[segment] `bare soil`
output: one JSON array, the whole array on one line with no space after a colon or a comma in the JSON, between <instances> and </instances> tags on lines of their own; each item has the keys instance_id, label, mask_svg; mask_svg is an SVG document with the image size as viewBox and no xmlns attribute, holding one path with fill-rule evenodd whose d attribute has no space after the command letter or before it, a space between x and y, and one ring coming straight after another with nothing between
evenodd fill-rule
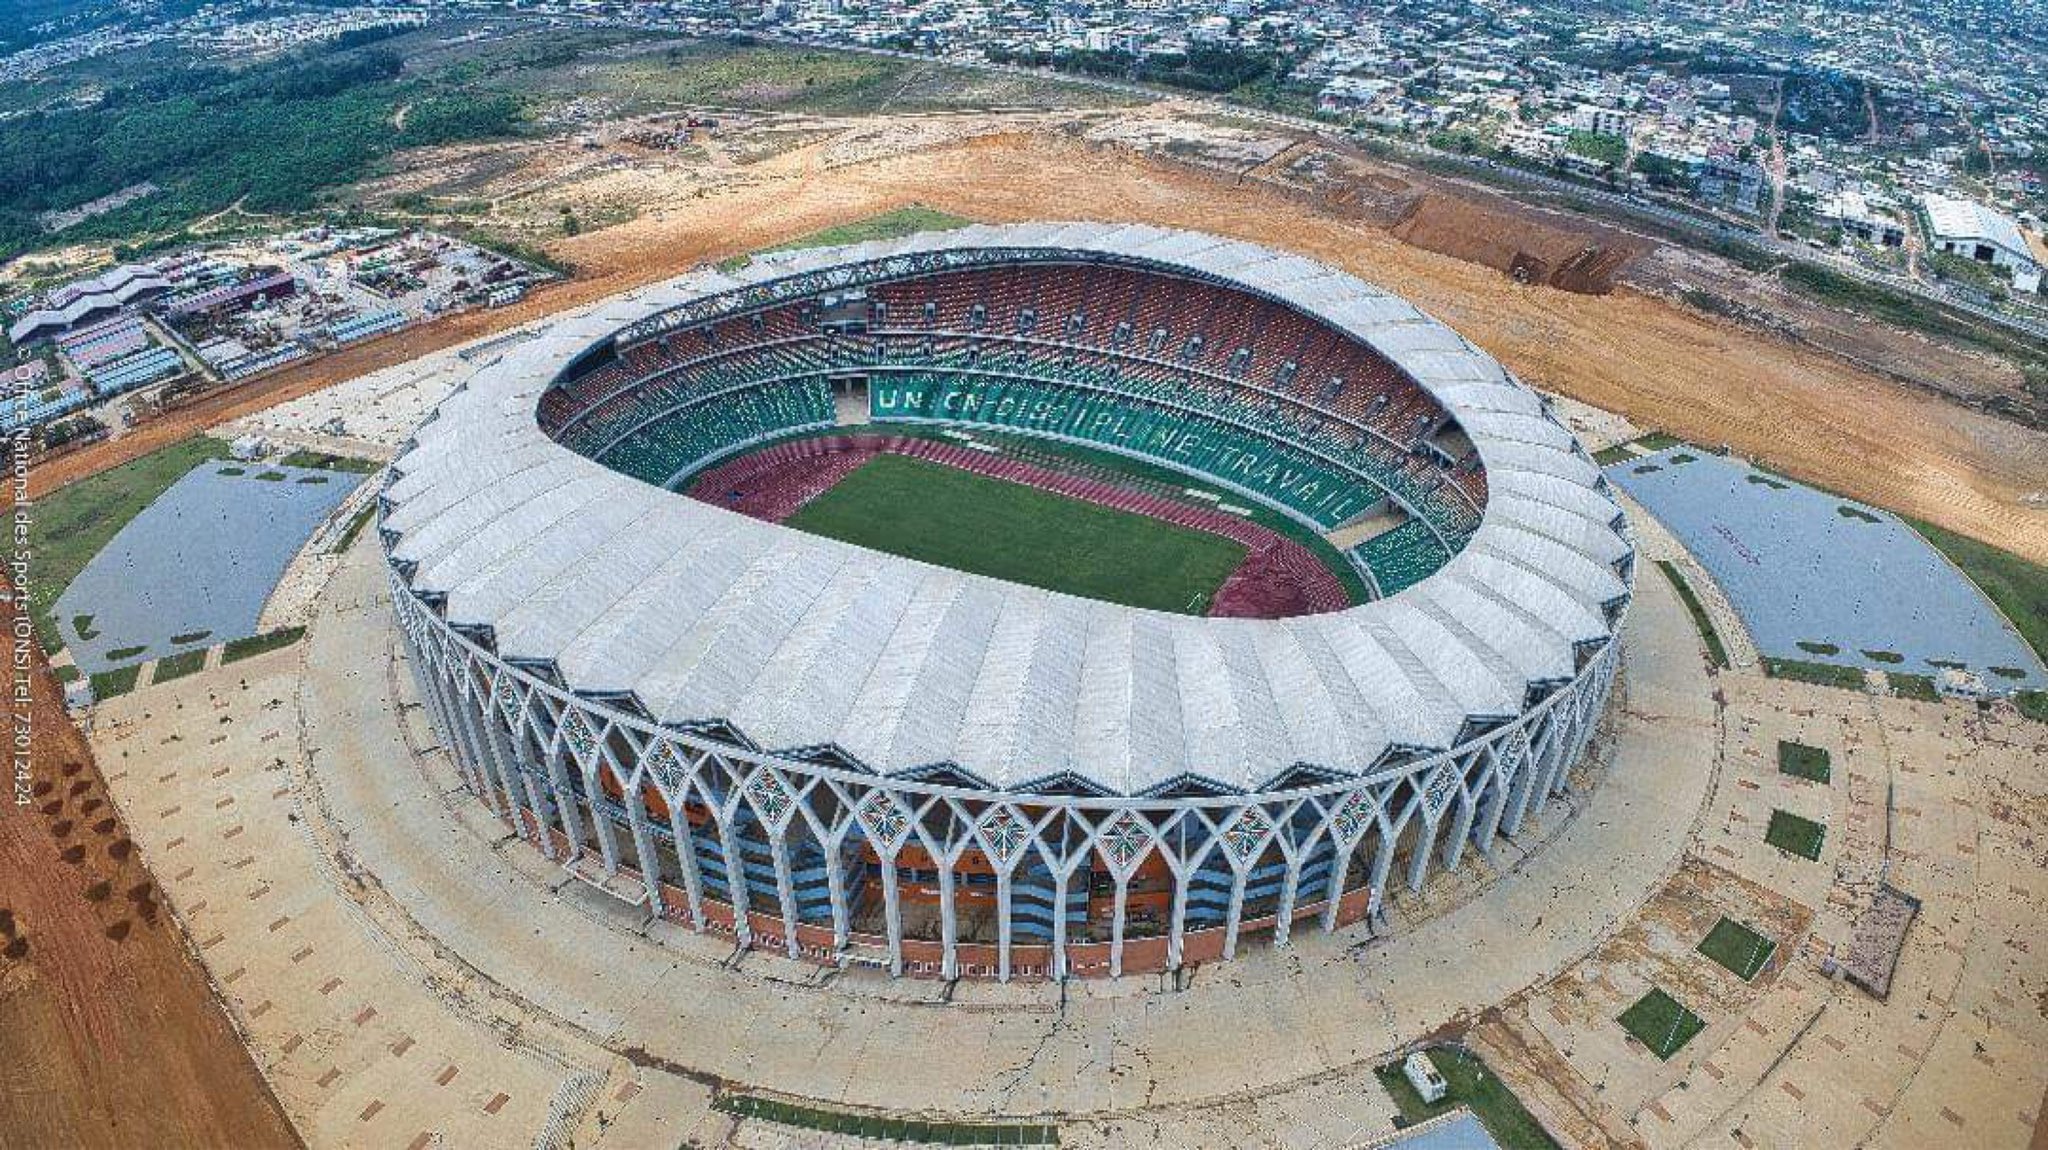
<instances>
[{"instance_id":1,"label":"bare soil","mask_svg":"<svg viewBox=\"0 0 2048 1150\"><path fill-rule=\"evenodd\" d=\"M25 804L10 801L0 808L0 1050L8 1069L0 1090L0 1145L24 1147L297 1147L301 1144L221 1006L115 810L89 748L66 712L40 649L33 646L31 764Z\"/></svg>"},{"instance_id":2,"label":"bare soil","mask_svg":"<svg viewBox=\"0 0 2048 1150\"><path fill-rule=\"evenodd\" d=\"M1458 251L1454 256L1406 243L1357 211L1328 208L1260 179L1234 179L1039 124L1031 130L975 134L925 147L830 163L831 141L799 147L747 166L742 176L721 183L617 168L597 171L557 194L613 203L629 189L640 214L629 222L553 241L551 251L579 268L579 278L502 311L458 316L305 366L202 403L128 437L56 461L36 473L34 489L42 491L189 432L428 350L824 227L915 203L990 222L1071 218L1143 221L1237 236L1319 258L1401 294L1465 334L1528 382L1709 446L1724 445L1801 479L1962 532L2039 562L2048 560L2048 437L1853 364L1788 335L1729 322L1618 283L1605 295L1585 294L1619 262L1614 255L1581 256L1584 249L1622 250L1590 224L1584 241L1551 212L1510 212L1496 196L1477 208L1427 203L1408 214L1410 236ZM1517 251L1544 260L1546 284L1560 267L1590 280L1572 291L1516 282L1503 272ZM1875 361L1887 339L1881 329L1868 335Z\"/></svg>"}]
</instances>

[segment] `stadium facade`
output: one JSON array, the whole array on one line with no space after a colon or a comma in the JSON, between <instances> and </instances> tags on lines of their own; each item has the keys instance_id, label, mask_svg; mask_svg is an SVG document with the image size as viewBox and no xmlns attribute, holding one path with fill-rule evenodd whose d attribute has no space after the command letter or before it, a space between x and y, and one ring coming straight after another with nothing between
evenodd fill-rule
<instances>
[{"instance_id":1,"label":"stadium facade","mask_svg":"<svg viewBox=\"0 0 2048 1150\"><path fill-rule=\"evenodd\" d=\"M1311 260L1209 235L1125 225L1033 223L763 256L737 269L705 269L566 318L505 351L438 407L393 464L379 507L397 617L428 707L469 788L552 858L615 894L691 928L824 963L868 963L913 976L1023 978L1117 975L1231 957L1252 937L1282 945L1303 926L1384 928L1388 893L1521 832L1536 809L1561 792L1604 710L1635 570L1629 532L1599 470L1539 397L1457 334L1386 292ZM1205 618L1124 607L936 567L751 518L678 492L715 463L850 422L1064 440L1178 470L1335 540L1372 595L1358 606L1276 619Z\"/></svg>"}]
</instances>

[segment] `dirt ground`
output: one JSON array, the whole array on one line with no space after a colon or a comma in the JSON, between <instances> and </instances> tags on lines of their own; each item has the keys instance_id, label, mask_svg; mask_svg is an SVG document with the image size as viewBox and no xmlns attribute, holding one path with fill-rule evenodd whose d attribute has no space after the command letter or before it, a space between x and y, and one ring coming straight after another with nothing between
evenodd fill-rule
<instances>
[{"instance_id":1,"label":"dirt ground","mask_svg":"<svg viewBox=\"0 0 2048 1150\"><path fill-rule=\"evenodd\" d=\"M0 808L0 1034L9 1070L0 1089L0 1145L26 1147L297 1147L301 1144L224 1012L130 839L89 748L62 708L56 685L38 652L32 682L33 747L26 799Z\"/></svg>"},{"instance_id":2,"label":"dirt ground","mask_svg":"<svg viewBox=\"0 0 2048 1150\"><path fill-rule=\"evenodd\" d=\"M720 258L894 207L918 203L989 222L1078 217L1138 220L1239 236L1323 259L1408 297L1466 335L1531 383L1711 446L1722 444L1810 482L1963 532L2038 561L2048 561L2048 436L1960 406L1781 336L1728 323L1622 286L1603 296L1516 284L1495 268L1411 246L1353 213L1320 210L1261 181L1234 180L1050 128L988 135L984 124L964 139L847 162L829 141L800 147L747 166L744 177L717 184L623 168L599 171L554 194L610 203L629 193L640 213L628 222L555 241L551 250L577 267L581 277L502 311L468 314L347 352L209 401L129 436L38 468L33 489L41 492L189 432L370 369ZM1479 216L1426 209L1411 215L1430 232L1458 222L1489 228Z\"/></svg>"}]
</instances>

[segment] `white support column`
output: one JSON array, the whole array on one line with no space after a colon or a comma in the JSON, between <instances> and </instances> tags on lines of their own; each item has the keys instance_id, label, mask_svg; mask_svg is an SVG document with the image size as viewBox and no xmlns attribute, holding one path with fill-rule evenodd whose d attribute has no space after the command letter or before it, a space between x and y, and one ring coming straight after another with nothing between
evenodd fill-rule
<instances>
[{"instance_id":1,"label":"white support column","mask_svg":"<svg viewBox=\"0 0 2048 1150\"><path fill-rule=\"evenodd\" d=\"M1068 975L1067 941L1069 889L1072 877L1072 871L1056 866L1052 868L1054 883L1054 906L1051 947L1052 951L1051 975L1054 979L1063 981Z\"/></svg>"},{"instance_id":2,"label":"white support column","mask_svg":"<svg viewBox=\"0 0 2048 1150\"><path fill-rule=\"evenodd\" d=\"M1452 820L1451 832L1443 844L1443 864L1446 869L1455 869L1461 859L1476 811L1476 804L1465 796L1462 787L1454 798L1455 813Z\"/></svg>"},{"instance_id":3,"label":"white support column","mask_svg":"<svg viewBox=\"0 0 2048 1150\"><path fill-rule=\"evenodd\" d=\"M1499 833L1511 785L1498 780L1499 767L1491 767L1494 777L1492 783L1485 791L1486 797L1479 825L1478 839L1482 853L1491 861L1494 857L1496 838Z\"/></svg>"},{"instance_id":4,"label":"white support column","mask_svg":"<svg viewBox=\"0 0 2048 1150\"><path fill-rule=\"evenodd\" d=\"M787 825L781 830L771 830L764 825L764 830L768 830L771 853L776 876L778 900L784 924L785 953L794 960L799 954L799 945L795 934L799 920L786 838Z\"/></svg>"},{"instance_id":5,"label":"white support column","mask_svg":"<svg viewBox=\"0 0 2048 1150\"><path fill-rule=\"evenodd\" d=\"M845 879L844 842L842 837L835 844L824 849L834 948L839 949L847 946L850 934L850 911Z\"/></svg>"},{"instance_id":6,"label":"white support column","mask_svg":"<svg viewBox=\"0 0 2048 1150\"><path fill-rule=\"evenodd\" d=\"M650 911L658 914L662 905L662 897L660 888L662 873L658 853L647 825L643 796L639 787L626 788L626 807L630 834L633 840L643 886L648 898Z\"/></svg>"},{"instance_id":7,"label":"white support column","mask_svg":"<svg viewBox=\"0 0 2048 1150\"><path fill-rule=\"evenodd\" d=\"M563 765L563 753L556 752L545 754L542 765L546 772L551 792L554 796L556 812L569 845L570 859L578 858L584 850L581 820L584 816L574 790L567 781L567 775Z\"/></svg>"},{"instance_id":8,"label":"white support column","mask_svg":"<svg viewBox=\"0 0 2048 1150\"><path fill-rule=\"evenodd\" d=\"M1337 918L1339 911L1339 903L1344 892L1343 884L1352 863L1352 856L1356 843L1349 848L1341 847L1333 839L1331 872L1326 882L1326 901L1320 916L1320 925L1325 934L1337 929Z\"/></svg>"},{"instance_id":9,"label":"white support column","mask_svg":"<svg viewBox=\"0 0 2048 1150\"><path fill-rule=\"evenodd\" d=\"M1556 714L1553 710L1532 736L1513 784L1503 825L1503 832L1511 837L1519 833L1535 792L1544 757L1555 736L1557 725Z\"/></svg>"},{"instance_id":10,"label":"white support column","mask_svg":"<svg viewBox=\"0 0 2048 1150\"><path fill-rule=\"evenodd\" d=\"M1368 888L1368 899L1376 908L1376 913L1368 917L1378 920L1373 925L1377 928L1384 925L1387 890L1391 875L1391 869L1399 839L1399 834L1388 835L1383 828L1379 835L1379 845L1374 857L1372 875Z\"/></svg>"},{"instance_id":11,"label":"white support column","mask_svg":"<svg viewBox=\"0 0 2048 1150\"><path fill-rule=\"evenodd\" d=\"M904 934L901 913L900 883L895 860L895 854L881 855L881 866L885 905L885 923L892 976L900 977L904 972Z\"/></svg>"},{"instance_id":12,"label":"white support column","mask_svg":"<svg viewBox=\"0 0 2048 1150\"><path fill-rule=\"evenodd\" d=\"M998 932L998 981L1005 982L1010 981L1012 954L1011 894L1012 886L1012 874L1008 868L997 871Z\"/></svg>"},{"instance_id":13,"label":"white support column","mask_svg":"<svg viewBox=\"0 0 2048 1150\"><path fill-rule=\"evenodd\" d=\"M1175 882L1169 930L1167 964L1169 969L1178 969L1183 963L1186 910L1192 874L1196 866L1175 867Z\"/></svg>"},{"instance_id":14,"label":"white support column","mask_svg":"<svg viewBox=\"0 0 2048 1150\"><path fill-rule=\"evenodd\" d=\"M520 771L519 775L526 794L528 807L533 813L538 826L533 835L534 842L549 861L558 861L558 853L549 831L550 822L549 805L544 792L530 772Z\"/></svg>"},{"instance_id":15,"label":"white support column","mask_svg":"<svg viewBox=\"0 0 2048 1150\"><path fill-rule=\"evenodd\" d=\"M737 838L728 821L713 816L724 860L724 867L729 897L733 908L735 936L741 945L750 947L752 942L751 927L747 917L750 903L749 886L744 859L737 845Z\"/></svg>"},{"instance_id":16,"label":"white support column","mask_svg":"<svg viewBox=\"0 0 2048 1150\"><path fill-rule=\"evenodd\" d=\"M1122 973L1122 960L1127 910L1128 876L1113 873L1115 885L1113 911L1110 970L1111 977L1120 977Z\"/></svg>"},{"instance_id":17,"label":"white support column","mask_svg":"<svg viewBox=\"0 0 2048 1150\"><path fill-rule=\"evenodd\" d=\"M702 883L694 848L694 835L684 810L685 799L678 797L671 800L669 819L677 856L681 868L692 929L701 934L705 928Z\"/></svg>"},{"instance_id":18,"label":"white support column","mask_svg":"<svg viewBox=\"0 0 2048 1150\"><path fill-rule=\"evenodd\" d=\"M1306 855L1297 855L1286 860L1286 868L1283 879L1283 886L1277 907L1273 942L1276 948L1288 945L1291 932L1291 920L1296 900L1300 870Z\"/></svg>"},{"instance_id":19,"label":"white support column","mask_svg":"<svg viewBox=\"0 0 2048 1150\"><path fill-rule=\"evenodd\" d=\"M1424 819L1419 830L1417 842L1411 854L1407 880L1411 893L1419 894L1426 879L1430 860L1434 851L1439 824Z\"/></svg>"},{"instance_id":20,"label":"white support column","mask_svg":"<svg viewBox=\"0 0 2048 1150\"><path fill-rule=\"evenodd\" d=\"M931 857L938 869L940 892L942 953L941 976L948 980L958 978L956 902L954 883L953 859L946 852L935 852Z\"/></svg>"},{"instance_id":21,"label":"white support column","mask_svg":"<svg viewBox=\"0 0 2048 1150\"><path fill-rule=\"evenodd\" d=\"M1246 872L1233 866L1233 877L1230 897L1226 918L1226 931L1223 950L1223 959L1229 960L1234 958L1239 934L1246 882Z\"/></svg>"}]
</instances>

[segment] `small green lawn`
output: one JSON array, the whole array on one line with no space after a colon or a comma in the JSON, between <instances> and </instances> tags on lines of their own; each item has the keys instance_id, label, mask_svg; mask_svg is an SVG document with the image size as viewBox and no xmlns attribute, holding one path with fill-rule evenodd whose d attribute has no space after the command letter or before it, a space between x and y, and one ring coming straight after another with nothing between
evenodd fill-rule
<instances>
[{"instance_id":1,"label":"small green lawn","mask_svg":"<svg viewBox=\"0 0 2048 1150\"><path fill-rule=\"evenodd\" d=\"M1753 978L1769 961L1775 950L1775 943L1756 931L1724 916L1697 947L1698 951L1747 981Z\"/></svg>"},{"instance_id":2,"label":"small green lawn","mask_svg":"<svg viewBox=\"0 0 2048 1150\"><path fill-rule=\"evenodd\" d=\"M305 627L294 626L280 629L254 636L229 641L225 644L222 660L224 665L286 647L298 641L305 634Z\"/></svg>"},{"instance_id":3,"label":"small green lawn","mask_svg":"<svg viewBox=\"0 0 2048 1150\"><path fill-rule=\"evenodd\" d=\"M1765 841L1776 848L1812 860L1818 861L1826 830L1818 823L1782 810L1773 810L1765 835Z\"/></svg>"},{"instance_id":4,"label":"small green lawn","mask_svg":"<svg viewBox=\"0 0 2048 1150\"><path fill-rule=\"evenodd\" d=\"M1829 783L1831 776L1831 757L1828 751L1793 741L1779 740L1777 754L1780 773L1819 783Z\"/></svg>"},{"instance_id":5,"label":"small green lawn","mask_svg":"<svg viewBox=\"0 0 2048 1150\"><path fill-rule=\"evenodd\" d=\"M1057 1146L1059 1142L1057 1126L1021 1123L987 1124L904 1119L824 1108L741 1094L722 1094L713 1100L713 1109L735 1116L793 1128L891 1142L948 1145L993 1146Z\"/></svg>"},{"instance_id":6,"label":"small green lawn","mask_svg":"<svg viewBox=\"0 0 2048 1150\"><path fill-rule=\"evenodd\" d=\"M46 650L53 654L62 649L64 638L51 614L56 598L122 527L196 465L226 457L230 448L223 440L196 436L97 474L66 485L31 503L29 537L34 565L29 597L37 631Z\"/></svg>"},{"instance_id":7,"label":"small green lawn","mask_svg":"<svg viewBox=\"0 0 2048 1150\"><path fill-rule=\"evenodd\" d=\"M95 700L104 700L128 693L133 690L138 679L140 668L139 664L91 674L89 681Z\"/></svg>"},{"instance_id":8,"label":"small green lawn","mask_svg":"<svg viewBox=\"0 0 2048 1150\"><path fill-rule=\"evenodd\" d=\"M2039 656L2048 660L2048 568L1991 546L1922 521L1908 519L1908 523L1968 576L2000 609Z\"/></svg>"},{"instance_id":9,"label":"small green lawn","mask_svg":"<svg viewBox=\"0 0 2048 1150\"><path fill-rule=\"evenodd\" d=\"M946 231L968 226L975 221L920 205L915 204L820 230L762 250L758 254L851 244L877 240L892 239L927 231ZM750 263L751 256L741 255L722 261L718 267L729 272Z\"/></svg>"},{"instance_id":10,"label":"small green lawn","mask_svg":"<svg viewBox=\"0 0 2048 1150\"><path fill-rule=\"evenodd\" d=\"M152 683L162 683L196 673L202 669L207 655L207 649L199 648L165 657L157 661Z\"/></svg>"},{"instance_id":11,"label":"small green lawn","mask_svg":"<svg viewBox=\"0 0 2048 1150\"><path fill-rule=\"evenodd\" d=\"M1863 690L1865 686L1864 672L1858 668L1806 661L1766 657L1763 661L1764 671L1771 677L1851 690Z\"/></svg>"},{"instance_id":12,"label":"small green lawn","mask_svg":"<svg viewBox=\"0 0 2048 1150\"><path fill-rule=\"evenodd\" d=\"M2020 714L2025 718L2038 722L2048 723L2048 690L2026 690L2013 693L2012 698Z\"/></svg>"},{"instance_id":13,"label":"small green lawn","mask_svg":"<svg viewBox=\"0 0 2048 1150\"><path fill-rule=\"evenodd\" d=\"M1669 561L1658 560L1656 564L1672 584L1692 619L1707 649L1709 657L1716 667L1727 668L1730 662L1723 642L1697 594L1675 564Z\"/></svg>"},{"instance_id":14,"label":"small green lawn","mask_svg":"<svg viewBox=\"0 0 2048 1150\"><path fill-rule=\"evenodd\" d=\"M1940 695L1932 676L1915 674L1887 672L1887 683L1895 696L1927 702L1939 701Z\"/></svg>"},{"instance_id":15,"label":"small green lawn","mask_svg":"<svg viewBox=\"0 0 2048 1150\"><path fill-rule=\"evenodd\" d=\"M1508 1088L1475 1054L1455 1047L1433 1047L1425 1053L1448 1084L1445 1097L1435 1104L1424 1103L1402 1072L1400 1059L1375 1069L1376 1077L1399 1109L1401 1126L1410 1126L1462 1106L1469 1107L1503 1150L1557 1150L1558 1145Z\"/></svg>"},{"instance_id":16,"label":"small green lawn","mask_svg":"<svg viewBox=\"0 0 2048 1150\"><path fill-rule=\"evenodd\" d=\"M330 554L340 554L347 551L361 532L372 520L377 509L374 499L365 505L354 514L343 533L330 550Z\"/></svg>"},{"instance_id":17,"label":"small green lawn","mask_svg":"<svg viewBox=\"0 0 2048 1150\"><path fill-rule=\"evenodd\" d=\"M1247 548L1235 541L1035 488L905 456L881 455L868 461L787 520L790 527L963 571L1130 606L1202 615L1217 590L1246 557Z\"/></svg>"},{"instance_id":18,"label":"small green lawn","mask_svg":"<svg viewBox=\"0 0 2048 1150\"><path fill-rule=\"evenodd\" d=\"M358 474L368 474L376 471L383 465L375 461L302 449L294 451L282 457L277 461L280 465L308 469L328 470Z\"/></svg>"},{"instance_id":19,"label":"small green lawn","mask_svg":"<svg viewBox=\"0 0 2048 1150\"><path fill-rule=\"evenodd\" d=\"M1627 1032L1641 1042L1660 1060L1667 1060L1683 1047L1706 1026L1704 1020L1659 988L1654 988L1621 1014L1617 1020Z\"/></svg>"}]
</instances>

